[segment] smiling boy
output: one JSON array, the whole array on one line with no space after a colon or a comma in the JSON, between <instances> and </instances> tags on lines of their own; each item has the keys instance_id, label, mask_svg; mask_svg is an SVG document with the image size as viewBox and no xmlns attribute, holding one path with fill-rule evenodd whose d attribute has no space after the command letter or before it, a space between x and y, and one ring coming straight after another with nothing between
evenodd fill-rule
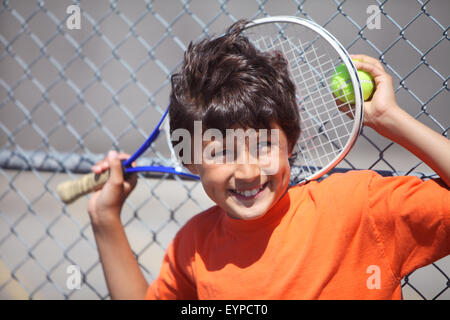
<instances>
[{"instance_id":1,"label":"smiling boy","mask_svg":"<svg viewBox=\"0 0 450 320\"><path fill-rule=\"evenodd\" d=\"M121 207L136 183L136 177L124 181L120 161L127 156L112 152L92 169L97 173L110 169L110 178L103 188L92 196L89 203L89 212L108 288L112 298L125 299L296 299L401 299L400 281L405 275L450 253L450 195L447 187L450 183L450 142L411 117L397 105L391 79L377 60L364 55L355 55L357 68L372 73L377 87L371 100L365 104L365 124L415 154L440 175L441 180L423 181L415 177L383 177L372 171L351 171L345 174L334 174L320 182L311 182L302 186L289 187L290 168L289 157L300 133L298 112L295 100L295 90L282 57L261 54L239 33L245 22L239 22L231 27L224 36L189 45L181 72L173 76L170 109L171 132L181 127L192 133L194 121L201 121L203 130L214 128L222 132L231 129L278 130L278 141L265 141L267 150L277 164L277 171L264 175L264 167L257 161L253 163L248 140L238 142L243 151L234 156L244 161L187 163L186 168L199 175L206 194L215 202L215 206L195 216L181 228L168 248L158 277L148 286L129 245L120 218ZM218 147L212 157L227 155L226 145L222 153ZM205 141L202 150L214 141Z\"/></svg>"}]
</instances>

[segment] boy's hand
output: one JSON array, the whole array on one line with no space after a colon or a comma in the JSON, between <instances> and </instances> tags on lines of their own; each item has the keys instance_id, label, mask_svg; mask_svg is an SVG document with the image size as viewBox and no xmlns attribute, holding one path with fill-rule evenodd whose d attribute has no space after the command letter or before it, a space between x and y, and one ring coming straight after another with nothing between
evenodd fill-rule
<instances>
[{"instance_id":1,"label":"boy's hand","mask_svg":"<svg viewBox=\"0 0 450 320\"><path fill-rule=\"evenodd\" d=\"M374 79L375 85L375 91L371 100L364 103L364 124L369 126L388 139L404 147L424 162L440 176L447 186L450 186L450 140L429 128L414 118L398 106L395 97L392 79L385 71L382 65L377 59L364 55L352 55L352 59L357 59L362 61L354 61L356 68L370 73Z\"/></svg>"},{"instance_id":2,"label":"boy's hand","mask_svg":"<svg viewBox=\"0 0 450 320\"><path fill-rule=\"evenodd\" d=\"M102 188L94 193L89 201L88 210L92 223L95 225L106 223L107 224L112 221L120 221L120 211L125 200L137 184L137 175L132 175L129 179L125 180L123 174L121 160L129 158L129 155L121 153L119 154L115 151L110 151L107 157L92 167L92 171L97 174L99 174L107 170L110 170L110 175L108 180Z\"/></svg>"},{"instance_id":3,"label":"boy's hand","mask_svg":"<svg viewBox=\"0 0 450 320\"><path fill-rule=\"evenodd\" d=\"M371 100L364 102L364 124L378 131L383 124L384 119L387 118L389 113L398 111L400 108L397 104L394 91L392 79L390 75L386 73L380 61L370 56L358 54L359 55L351 55L352 60L356 59L360 61L353 61L357 69L365 71L371 74L374 79L375 85L375 90L371 99Z\"/></svg>"}]
</instances>

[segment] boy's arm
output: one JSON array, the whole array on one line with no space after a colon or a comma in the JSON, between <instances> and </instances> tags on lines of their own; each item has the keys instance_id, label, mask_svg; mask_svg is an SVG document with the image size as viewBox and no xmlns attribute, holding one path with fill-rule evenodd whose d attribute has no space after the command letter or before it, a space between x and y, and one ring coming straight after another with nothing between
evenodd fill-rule
<instances>
[{"instance_id":1,"label":"boy's arm","mask_svg":"<svg viewBox=\"0 0 450 320\"><path fill-rule=\"evenodd\" d=\"M110 177L102 189L93 194L90 200L88 209L92 224L94 234L108 289L112 299L144 299L145 297L148 284L139 266L130 246L120 219L120 214L122 206L126 198L131 192L136 184L136 175L129 180L125 181L123 177L120 158L126 157L126 155L119 155L114 151L110 152L106 160L99 163L92 168L95 173L100 173L105 170L110 169Z\"/></svg>"},{"instance_id":2,"label":"boy's arm","mask_svg":"<svg viewBox=\"0 0 450 320\"><path fill-rule=\"evenodd\" d=\"M107 226L93 226L95 238L109 293L112 299L126 300L128 299L139 300L145 298L148 284L142 273L128 242L124 229L120 221L116 223L111 223Z\"/></svg>"},{"instance_id":3,"label":"boy's arm","mask_svg":"<svg viewBox=\"0 0 450 320\"><path fill-rule=\"evenodd\" d=\"M371 57L364 55L352 55L352 58L362 61L355 61L356 68L369 72L374 78L376 89L372 98L370 101L365 102L364 124L369 126L382 135L394 142L399 144L415 155L435 171L448 186L450 186L450 140L439 134L426 126L411 116L397 105L393 87L392 78L385 72L381 63L377 60Z\"/></svg>"}]
</instances>

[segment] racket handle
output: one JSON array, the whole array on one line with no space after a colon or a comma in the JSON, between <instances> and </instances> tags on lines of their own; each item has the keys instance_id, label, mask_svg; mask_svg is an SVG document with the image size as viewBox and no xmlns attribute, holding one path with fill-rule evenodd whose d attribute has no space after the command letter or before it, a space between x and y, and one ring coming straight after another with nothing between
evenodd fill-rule
<instances>
[{"instance_id":1,"label":"racket handle","mask_svg":"<svg viewBox=\"0 0 450 320\"><path fill-rule=\"evenodd\" d=\"M99 174L91 173L87 174L80 178L76 180L72 180L68 181L62 183L57 186L57 192L62 201L66 204L69 204L78 199L78 198L91 192L99 189L105 184L109 177L109 170Z\"/></svg>"}]
</instances>

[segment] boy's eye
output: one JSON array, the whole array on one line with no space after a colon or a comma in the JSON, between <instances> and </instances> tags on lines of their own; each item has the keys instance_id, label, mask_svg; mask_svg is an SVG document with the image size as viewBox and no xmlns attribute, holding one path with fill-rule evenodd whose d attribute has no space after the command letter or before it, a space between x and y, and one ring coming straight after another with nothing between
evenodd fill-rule
<instances>
[{"instance_id":1,"label":"boy's eye","mask_svg":"<svg viewBox=\"0 0 450 320\"><path fill-rule=\"evenodd\" d=\"M219 150L212 152L212 157L214 158L225 157L229 154L230 150L224 149L223 150Z\"/></svg>"},{"instance_id":2,"label":"boy's eye","mask_svg":"<svg viewBox=\"0 0 450 320\"><path fill-rule=\"evenodd\" d=\"M257 147L258 147L258 155L264 155L270 152L271 148L271 144L270 141L264 141L266 142L259 143Z\"/></svg>"},{"instance_id":3,"label":"boy's eye","mask_svg":"<svg viewBox=\"0 0 450 320\"><path fill-rule=\"evenodd\" d=\"M217 161L221 161L227 159L232 159L236 160L238 156L239 152L239 150L227 149L222 149L216 148L218 149L213 149L213 150L210 155L212 160L213 159ZM256 153L256 157L266 156L271 153L271 142L269 141L263 141L256 144L256 151L252 147L250 151L253 155L255 151Z\"/></svg>"},{"instance_id":4,"label":"boy's eye","mask_svg":"<svg viewBox=\"0 0 450 320\"><path fill-rule=\"evenodd\" d=\"M266 142L262 142L258 143L258 147L259 149L263 148L267 148L271 146L271 142L269 141L264 141Z\"/></svg>"}]
</instances>

